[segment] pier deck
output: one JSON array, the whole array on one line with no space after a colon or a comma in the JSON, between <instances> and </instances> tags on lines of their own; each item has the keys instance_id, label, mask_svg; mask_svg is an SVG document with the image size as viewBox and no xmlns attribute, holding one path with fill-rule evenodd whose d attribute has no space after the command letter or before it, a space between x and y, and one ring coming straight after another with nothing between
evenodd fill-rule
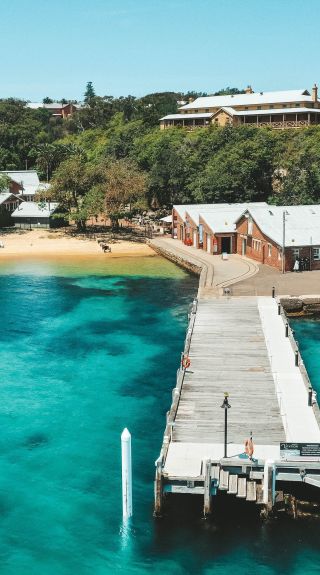
<instances>
[{"instance_id":1,"label":"pier deck","mask_svg":"<svg viewBox=\"0 0 320 575\"><path fill-rule=\"evenodd\" d=\"M271 460L276 463L277 480L281 479L281 466L288 466L287 462L280 461L280 442L291 442L320 444L320 430L317 419L316 408L308 405L308 379L300 365L296 365L294 347L290 338L285 336L285 324L279 310L276 300L270 297L222 297L214 299L199 301L192 312L186 339L185 350L191 362L190 368L179 370L161 452L157 465L156 496L156 512L160 504L160 490L168 492L199 493L216 494L216 487L227 479L218 475L224 469L231 481L225 486L229 493L237 493L234 486L251 477L244 471L247 464L252 468L256 466L258 476L262 482L264 466ZM227 460L224 456L224 411L221 407L225 392L229 393ZM320 457L312 459L312 478L304 470L306 483L310 480L320 483ZM244 452L244 442L252 433L255 446L253 463ZM291 480L303 480L298 466L305 460L298 458L297 469L292 468ZM250 494L256 493L256 483L252 486L249 481ZM206 461L211 470L206 481ZM263 499L266 503L271 496L266 492ZM232 472L236 475L231 482ZM287 478L287 469L283 476Z\"/></svg>"}]
</instances>

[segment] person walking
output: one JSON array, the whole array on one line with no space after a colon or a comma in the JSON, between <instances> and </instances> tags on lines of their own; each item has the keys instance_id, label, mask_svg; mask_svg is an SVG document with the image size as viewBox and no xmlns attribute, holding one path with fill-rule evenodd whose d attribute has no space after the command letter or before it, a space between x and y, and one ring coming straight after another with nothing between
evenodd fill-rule
<instances>
[{"instance_id":1,"label":"person walking","mask_svg":"<svg viewBox=\"0 0 320 575\"><path fill-rule=\"evenodd\" d=\"M296 258L293 269L293 271L298 272L299 272L300 268L299 260L300 259Z\"/></svg>"}]
</instances>

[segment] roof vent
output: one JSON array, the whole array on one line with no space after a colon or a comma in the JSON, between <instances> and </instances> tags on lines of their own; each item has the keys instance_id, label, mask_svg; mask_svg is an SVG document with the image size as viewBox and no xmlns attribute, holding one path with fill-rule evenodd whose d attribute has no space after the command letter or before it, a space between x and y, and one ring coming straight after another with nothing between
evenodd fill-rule
<instances>
[{"instance_id":1,"label":"roof vent","mask_svg":"<svg viewBox=\"0 0 320 575\"><path fill-rule=\"evenodd\" d=\"M263 92L260 92L260 95L263 95Z\"/></svg>"},{"instance_id":2,"label":"roof vent","mask_svg":"<svg viewBox=\"0 0 320 575\"><path fill-rule=\"evenodd\" d=\"M274 215L272 211L270 210L269 209L269 214L273 216Z\"/></svg>"}]
</instances>

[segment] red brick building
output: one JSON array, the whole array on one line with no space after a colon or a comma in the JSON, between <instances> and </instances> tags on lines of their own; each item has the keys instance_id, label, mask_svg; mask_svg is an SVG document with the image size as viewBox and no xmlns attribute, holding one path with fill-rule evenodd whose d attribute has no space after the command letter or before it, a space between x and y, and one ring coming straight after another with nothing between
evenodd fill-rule
<instances>
[{"instance_id":1,"label":"red brick building","mask_svg":"<svg viewBox=\"0 0 320 575\"><path fill-rule=\"evenodd\" d=\"M236 220L237 243L237 253L248 257L261 263L269 265L285 271L292 271L297 259L301 269L320 270L320 205L307 205L305 206L274 206L250 208ZM282 255L284 250L284 259Z\"/></svg>"},{"instance_id":2,"label":"red brick building","mask_svg":"<svg viewBox=\"0 0 320 575\"><path fill-rule=\"evenodd\" d=\"M26 104L26 108L35 109L45 109L49 111L53 116L58 117L65 119L73 115L81 106L73 103L69 103L63 104L59 102L45 103L30 102Z\"/></svg>"}]
</instances>

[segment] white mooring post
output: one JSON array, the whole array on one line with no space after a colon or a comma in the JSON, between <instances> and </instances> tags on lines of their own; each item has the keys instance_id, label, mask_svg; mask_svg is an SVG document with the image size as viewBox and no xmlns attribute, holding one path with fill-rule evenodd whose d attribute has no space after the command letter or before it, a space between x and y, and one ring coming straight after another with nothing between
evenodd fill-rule
<instances>
[{"instance_id":1,"label":"white mooring post","mask_svg":"<svg viewBox=\"0 0 320 575\"><path fill-rule=\"evenodd\" d=\"M131 447L131 435L127 428L125 428L121 435L122 468L122 491L123 513L123 518L126 519L130 518L132 515L132 470Z\"/></svg>"}]
</instances>

